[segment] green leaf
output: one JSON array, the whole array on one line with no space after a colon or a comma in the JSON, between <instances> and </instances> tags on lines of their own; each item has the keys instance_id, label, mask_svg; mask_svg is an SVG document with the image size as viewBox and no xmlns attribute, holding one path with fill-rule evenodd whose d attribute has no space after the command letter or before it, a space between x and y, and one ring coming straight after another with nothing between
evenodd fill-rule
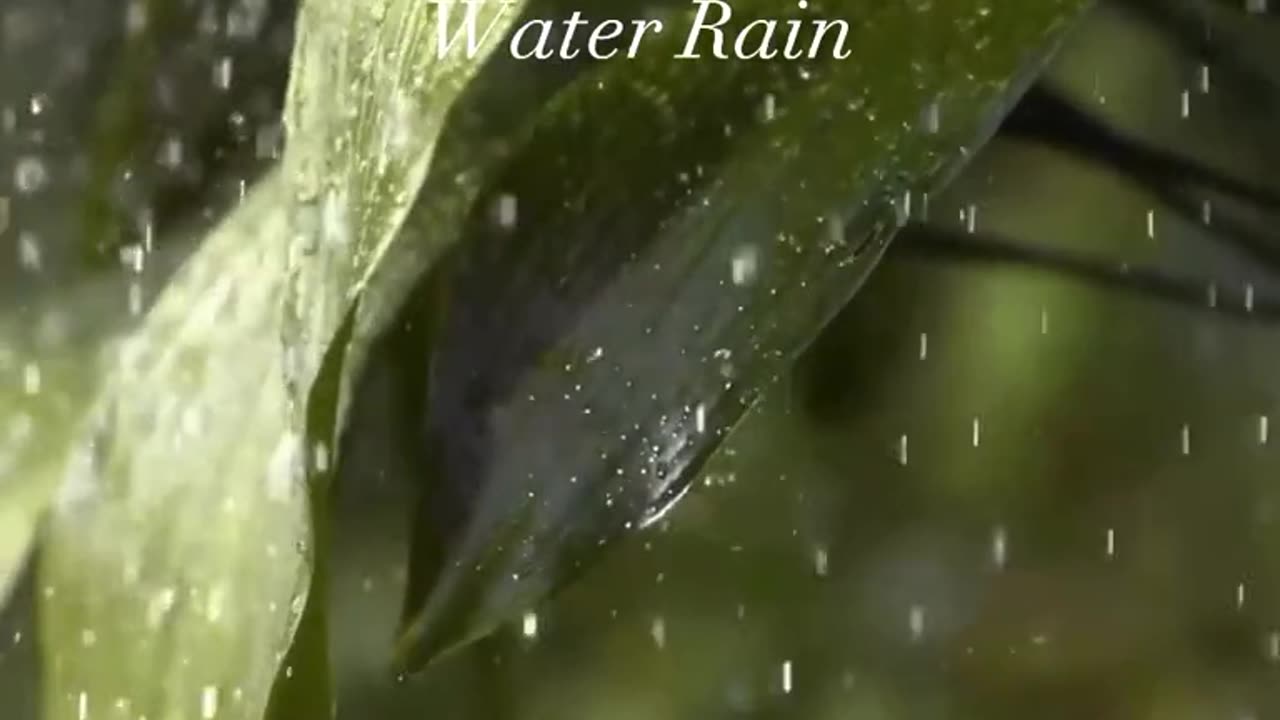
<instances>
[{"instance_id":1,"label":"green leaf","mask_svg":"<svg viewBox=\"0 0 1280 720\"><path fill-rule=\"evenodd\" d=\"M154 277L167 275L175 261L174 253L165 251L152 258L153 274L125 281L124 274L110 274L58 294L50 301L12 310L0 320L0 404L5 413L0 428L0 607L4 604L14 579L23 565L39 521L57 483L60 467L74 441L75 431L99 381L94 371L99 354L134 320L127 311L131 294L144 302L155 294Z\"/></svg>"},{"instance_id":2,"label":"green leaf","mask_svg":"<svg viewBox=\"0 0 1280 720\"><path fill-rule=\"evenodd\" d=\"M815 5L808 17L848 17L850 60L673 62L684 35L677 21L639 60L610 62L561 94L478 200L445 281L443 323L432 342L430 402L423 465L430 474L416 528L399 665L411 670L537 602L587 565L613 539L656 522L685 493L702 464L757 398L856 291L894 233L989 135L1087 0L1055 0L1035 4L968 0L928 4L834 0ZM776 3L735 3L735 21L779 15ZM509 227L493 223L493 208L505 206L519 218Z\"/></svg>"},{"instance_id":3,"label":"green leaf","mask_svg":"<svg viewBox=\"0 0 1280 720\"><path fill-rule=\"evenodd\" d=\"M398 230L426 172L445 113L486 53L470 58L457 51L437 61L433 18L439 6L410 0L308 0L301 11L286 117L290 141L280 168L255 187L248 200L209 236L110 361L107 378L93 401L50 519L41 577L47 717L233 718L261 718L276 674L308 601L314 521L309 495L322 496L332 453L338 389L344 382L348 333L340 331L368 286L368 278ZM327 709L327 688L307 687L314 707ZM497 11L497 2L474 4L482 23Z\"/></svg>"},{"instance_id":4,"label":"green leaf","mask_svg":"<svg viewBox=\"0 0 1280 720\"><path fill-rule=\"evenodd\" d=\"M21 218L23 231L38 239L41 274L15 264L0 271L0 281L10 302L0 311L0 543L0 607L27 552L73 434L97 386L96 357L132 325L200 235L189 228L174 231L180 215L193 209L191 177L151 160L166 147L201 156L203 172L223 181L232 169L243 171L262 161L252 159L256 144L232 142L238 125L227 121L234 108L247 108L237 118L244 125L257 126L263 98L283 86L288 60L272 40L292 25L293 7L274 1L252 17L238 13L250 37L216 44L198 28L201 7L186 8L165 0L147 0L132 8L130 18L146 17L141 29L118 23L120 7L84 8L77 23L59 23L57 8L27 8L37 30L17 55L23 68L0 79L6 103L37 95L54 110L41 114L41 128L63 139L53 147L29 147L50 167L85 161L89 177L84 187L57 173L44 192L0 198L0 233L7 227L10 215ZM72 50L85 53L92 72L67 83L50 79L51 57ZM223 92L208 92L209 66L220 58L235 66L237 83ZM121 268L118 253L127 241L137 250L154 240L156 248L145 254L145 271ZM174 94L169 103L184 110L179 118L148 101L148 90L158 83ZM32 140L6 136L0 154L11 163ZM129 201L119 196L118 179L128 169ZM205 191L198 200L202 207L225 205Z\"/></svg>"}]
</instances>

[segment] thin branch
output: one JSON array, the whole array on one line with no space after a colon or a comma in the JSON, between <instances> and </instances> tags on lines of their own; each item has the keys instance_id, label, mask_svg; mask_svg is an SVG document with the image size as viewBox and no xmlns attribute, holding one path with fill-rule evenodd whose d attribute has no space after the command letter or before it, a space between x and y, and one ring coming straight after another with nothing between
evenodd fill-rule
<instances>
[{"instance_id":1,"label":"thin branch","mask_svg":"<svg viewBox=\"0 0 1280 720\"><path fill-rule=\"evenodd\" d=\"M1175 178L1177 182L1192 184L1231 196L1270 211L1280 211L1280 192L1238 178L1195 160L1127 135L1109 126L1057 92L1041 85L1033 88L1008 116L1001 129L1006 134L1035 140L1066 150L1078 153L1099 162L1107 164L1131 176L1153 179Z\"/></svg>"},{"instance_id":2,"label":"thin branch","mask_svg":"<svg viewBox=\"0 0 1280 720\"><path fill-rule=\"evenodd\" d=\"M1187 221L1201 222L1202 206L1195 190L1216 192L1273 214L1280 214L1280 192L1238 179L1204 164L1120 132L1052 90L1039 85L1031 91L1006 119L1002 127L1003 136L1045 144L1108 167L1150 192ZM1274 271L1280 271L1280 243L1225 212L1219 212L1217 218L1211 221L1215 234L1233 243L1249 256Z\"/></svg>"},{"instance_id":3,"label":"thin branch","mask_svg":"<svg viewBox=\"0 0 1280 720\"><path fill-rule=\"evenodd\" d=\"M1249 58L1230 42L1223 42L1214 31L1218 29L1202 2L1159 2L1151 0L1117 0L1114 5L1169 36L1184 53L1216 68L1242 97L1251 98L1275 110L1280 96L1280 81L1259 68L1257 62ZM1273 17L1275 10L1269 10Z\"/></svg>"},{"instance_id":4,"label":"thin branch","mask_svg":"<svg viewBox=\"0 0 1280 720\"><path fill-rule=\"evenodd\" d=\"M1017 266L1062 274L1095 286L1134 292L1200 312L1244 322L1271 325L1280 323L1280 299L1265 297L1245 286L1238 289L1206 279L1178 275L1159 268L1104 261L1071 251L1022 243L991 234L972 234L930 225L913 225L902 231L891 252L919 259Z\"/></svg>"}]
</instances>

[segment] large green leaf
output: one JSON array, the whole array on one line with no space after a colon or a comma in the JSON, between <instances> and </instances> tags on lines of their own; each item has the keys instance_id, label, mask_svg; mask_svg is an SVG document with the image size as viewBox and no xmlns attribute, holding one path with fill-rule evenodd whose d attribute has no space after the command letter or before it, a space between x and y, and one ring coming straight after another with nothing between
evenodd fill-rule
<instances>
[{"instance_id":1,"label":"large green leaf","mask_svg":"<svg viewBox=\"0 0 1280 720\"><path fill-rule=\"evenodd\" d=\"M33 0L8 2L25 27L23 43L6 50L13 61L0 70L0 104L16 106L38 98L42 109L30 119L40 130L0 134L0 165L36 160L43 169L44 184L37 190L0 198L0 231L22 235L24 262L0 264L0 409L6 426L0 448L0 604L25 557L39 517L75 427L97 385L93 361L109 343L134 324L204 230L191 225L192 205L223 207L229 199L212 190L265 164L264 144L243 136L274 112L264 137L278 120L278 100L288 66L288 48L277 42L292 27L294 0L273 0L231 9L229 0L219 0L219 16L227 18L226 36L200 29L212 5L191 6L159 0L135 3L123 23L117 6L82 2L72 12L77 22L60 20L69 10ZM209 91L209 69L215 62L234 69L235 84ZM87 61L71 70L56 59L82 55ZM61 169L85 163L88 177ZM151 92L160 95L162 102L147 102Z\"/></svg>"},{"instance_id":2,"label":"large green leaf","mask_svg":"<svg viewBox=\"0 0 1280 720\"><path fill-rule=\"evenodd\" d=\"M849 60L679 62L671 59L684 37L678 21L636 61L613 61L582 77L558 97L473 207L439 306L442 322L432 341L430 411L418 445L429 473L415 539L399 663L412 669L536 602L584 566L613 538L654 523L685 492L698 469L763 390L852 296L899 225L927 205L927 193L941 184L988 135L1087 1L906 3L836 0L813 4L806 17L844 17L850 21ZM736 21L779 15L779 7L763 0L734 5Z\"/></svg>"},{"instance_id":3,"label":"large green leaf","mask_svg":"<svg viewBox=\"0 0 1280 720\"><path fill-rule=\"evenodd\" d=\"M438 60L433 18L440 6L408 0L308 0L302 7L286 114L289 142L281 168L255 187L248 200L208 237L109 363L107 379L93 401L51 517L42 569L42 621L47 659L46 710L48 717L262 717L275 674L307 602L313 544L307 481L323 477L332 462L332 408L340 373L347 342L340 329L365 290L368 276L399 229L427 169L445 112L486 53L471 57L458 51ZM498 2L468 4L484 24L498 14ZM324 686L307 688L321 712L327 711Z\"/></svg>"}]
</instances>

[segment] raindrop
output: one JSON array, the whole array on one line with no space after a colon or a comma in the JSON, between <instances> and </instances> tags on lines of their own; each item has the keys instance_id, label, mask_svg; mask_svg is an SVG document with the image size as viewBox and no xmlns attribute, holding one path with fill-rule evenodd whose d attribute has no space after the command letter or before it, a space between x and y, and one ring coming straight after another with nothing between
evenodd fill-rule
<instances>
[{"instance_id":1,"label":"raindrop","mask_svg":"<svg viewBox=\"0 0 1280 720\"><path fill-rule=\"evenodd\" d=\"M503 229L509 231L515 228L518 220L518 199L514 194L504 193L496 198L493 211L495 220L498 226Z\"/></svg>"},{"instance_id":2,"label":"raindrop","mask_svg":"<svg viewBox=\"0 0 1280 720\"><path fill-rule=\"evenodd\" d=\"M1261 415L1258 419L1258 443L1261 445L1267 445L1269 440L1269 417L1266 415Z\"/></svg>"},{"instance_id":3,"label":"raindrop","mask_svg":"<svg viewBox=\"0 0 1280 720\"><path fill-rule=\"evenodd\" d=\"M734 368L732 362L732 351L726 348L718 348L713 353L713 358L720 361L720 365L719 370L722 377L729 379L733 377L734 373Z\"/></svg>"},{"instance_id":4,"label":"raindrop","mask_svg":"<svg viewBox=\"0 0 1280 720\"><path fill-rule=\"evenodd\" d=\"M170 136L162 142L157 154L157 159L160 165L170 170L175 170L181 167L184 157L185 148L181 137L175 136Z\"/></svg>"},{"instance_id":5,"label":"raindrop","mask_svg":"<svg viewBox=\"0 0 1280 720\"><path fill-rule=\"evenodd\" d=\"M539 629L538 615L534 612L527 612L523 614L522 623L522 635L527 639L536 639Z\"/></svg>"},{"instance_id":6,"label":"raindrop","mask_svg":"<svg viewBox=\"0 0 1280 720\"><path fill-rule=\"evenodd\" d=\"M1267 658L1271 663L1280 662L1280 632L1273 631L1268 634L1267 641Z\"/></svg>"},{"instance_id":7,"label":"raindrop","mask_svg":"<svg viewBox=\"0 0 1280 720\"><path fill-rule=\"evenodd\" d=\"M1245 11L1251 14L1267 14L1269 4L1268 0L1245 0Z\"/></svg>"},{"instance_id":8,"label":"raindrop","mask_svg":"<svg viewBox=\"0 0 1280 720\"><path fill-rule=\"evenodd\" d=\"M6 196L0 194L0 234L2 234L8 229L10 222L10 199Z\"/></svg>"},{"instance_id":9,"label":"raindrop","mask_svg":"<svg viewBox=\"0 0 1280 720\"><path fill-rule=\"evenodd\" d=\"M899 464L905 467L908 463L908 436L904 434L899 438L897 455Z\"/></svg>"},{"instance_id":10,"label":"raindrop","mask_svg":"<svg viewBox=\"0 0 1280 720\"><path fill-rule=\"evenodd\" d=\"M749 284L754 281L758 271L758 249L753 245L746 245L738 248L735 252L731 261L731 275L734 285L741 287Z\"/></svg>"},{"instance_id":11,"label":"raindrop","mask_svg":"<svg viewBox=\"0 0 1280 720\"><path fill-rule=\"evenodd\" d=\"M232 83L233 65L233 59L229 56L224 56L216 61L213 67L213 82L214 86L224 91L229 89Z\"/></svg>"},{"instance_id":12,"label":"raindrop","mask_svg":"<svg viewBox=\"0 0 1280 720\"><path fill-rule=\"evenodd\" d=\"M970 204L967 208L961 210L961 218L965 225L966 231L971 234L976 232L977 226L977 216L978 210L976 205Z\"/></svg>"},{"instance_id":13,"label":"raindrop","mask_svg":"<svg viewBox=\"0 0 1280 720\"><path fill-rule=\"evenodd\" d=\"M1244 582L1240 582L1236 587L1235 600L1237 610L1242 610L1244 606L1246 597L1246 588Z\"/></svg>"},{"instance_id":14,"label":"raindrop","mask_svg":"<svg viewBox=\"0 0 1280 720\"><path fill-rule=\"evenodd\" d=\"M1190 90L1183 90L1181 94L1180 107L1180 114L1182 119L1186 119L1190 117L1191 108L1190 104L1191 98Z\"/></svg>"},{"instance_id":15,"label":"raindrop","mask_svg":"<svg viewBox=\"0 0 1280 720\"><path fill-rule=\"evenodd\" d=\"M912 194L910 190L906 190L903 194L901 198L894 198L893 203L896 221L899 227L903 227L910 221L912 213Z\"/></svg>"},{"instance_id":16,"label":"raindrop","mask_svg":"<svg viewBox=\"0 0 1280 720\"><path fill-rule=\"evenodd\" d=\"M225 606L226 592L223 586L219 585L212 588L209 592L206 601L205 614L208 622L216 624L221 620Z\"/></svg>"},{"instance_id":17,"label":"raindrop","mask_svg":"<svg viewBox=\"0 0 1280 720\"><path fill-rule=\"evenodd\" d=\"M77 706L77 714L78 720L87 720L89 715L88 710L88 694L85 690L78 693Z\"/></svg>"},{"instance_id":18,"label":"raindrop","mask_svg":"<svg viewBox=\"0 0 1280 720\"><path fill-rule=\"evenodd\" d=\"M927 359L929 348L929 341L927 333L921 332L919 338L919 357L922 361Z\"/></svg>"},{"instance_id":19,"label":"raindrop","mask_svg":"<svg viewBox=\"0 0 1280 720\"><path fill-rule=\"evenodd\" d=\"M120 248L119 253L119 260L124 267L135 274L142 272L145 264L146 253L142 245L130 244Z\"/></svg>"},{"instance_id":20,"label":"raindrop","mask_svg":"<svg viewBox=\"0 0 1280 720\"><path fill-rule=\"evenodd\" d=\"M29 155L20 158L15 162L13 172L13 180L15 188L21 193L28 194L34 193L42 189L48 182L48 170L43 160L36 156Z\"/></svg>"},{"instance_id":21,"label":"raindrop","mask_svg":"<svg viewBox=\"0 0 1280 720\"><path fill-rule=\"evenodd\" d=\"M1105 553L1108 558L1114 558L1116 551L1116 534L1114 528L1107 528L1105 535Z\"/></svg>"},{"instance_id":22,"label":"raindrop","mask_svg":"<svg viewBox=\"0 0 1280 720\"><path fill-rule=\"evenodd\" d=\"M695 410L695 428L698 433L704 433L706 430L706 407L705 403L699 403Z\"/></svg>"},{"instance_id":23,"label":"raindrop","mask_svg":"<svg viewBox=\"0 0 1280 720\"><path fill-rule=\"evenodd\" d=\"M218 688L209 684L202 689L200 701L201 717L204 720L212 720L218 714L219 696Z\"/></svg>"},{"instance_id":24,"label":"raindrop","mask_svg":"<svg viewBox=\"0 0 1280 720\"><path fill-rule=\"evenodd\" d=\"M33 233L24 230L18 237L19 263L22 268L30 272L39 272L42 267L42 255L39 241Z\"/></svg>"},{"instance_id":25,"label":"raindrop","mask_svg":"<svg viewBox=\"0 0 1280 720\"><path fill-rule=\"evenodd\" d=\"M1180 437L1181 439L1181 454L1185 456L1189 455L1191 451L1191 444L1190 429L1189 425L1184 424L1181 429Z\"/></svg>"},{"instance_id":26,"label":"raindrop","mask_svg":"<svg viewBox=\"0 0 1280 720\"><path fill-rule=\"evenodd\" d=\"M1255 290L1252 283L1246 283L1244 289L1244 297L1243 304L1246 312L1253 312L1255 303Z\"/></svg>"},{"instance_id":27,"label":"raindrop","mask_svg":"<svg viewBox=\"0 0 1280 720\"><path fill-rule=\"evenodd\" d=\"M981 438L981 421L979 417L975 416L972 421L972 436L971 438L973 447L979 447Z\"/></svg>"},{"instance_id":28,"label":"raindrop","mask_svg":"<svg viewBox=\"0 0 1280 720\"><path fill-rule=\"evenodd\" d=\"M925 609L922 605L916 604L910 607L908 615L908 627L913 641L919 641L923 636L925 629Z\"/></svg>"},{"instance_id":29,"label":"raindrop","mask_svg":"<svg viewBox=\"0 0 1280 720\"><path fill-rule=\"evenodd\" d=\"M172 609L176 601L176 591L172 588L165 588L151 596L148 601L147 612L147 625L153 629L158 627L163 619Z\"/></svg>"},{"instance_id":30,"label":"raindrop","mask_svg":"<svg viewBox=\"0 0 1280 720\"><path fill-rule=\"evenodd\" d=\"M666 626L665 619L660 616L653 619L650 626L650 635L656 647L660 650L664 649L666 644Z\"/></svg>"},{"instance_id":31,"label":"raindrop","mask_svg":"<svg viewBox=\"0 0 1280 720\"><path fill-rule=\"evenodd\" d=\"M845 246L847 229L845 217L840 213L832 211L821 218L827 236L825 250L829 253Z\"/></svg>"},{"instance_id":32,"label":"raindrop","mask_svg":"<svg viewBox=\"0 0 1280 720\"><path fill-rule=\"evenodd\" d=\"M1155 210L1148 210L1146 217L1146 231L1149 239L1155 239L1156 235L1155 218Z\"/></svg>"},{"instance_id":33,"label":"raindrop","mask_svg":"<svg viewBox=\"0 0 1280 720\"><path fill-rule=\"evenodd\" d=\"M1198 87L1201 94L1208 94L1211 89L1211 72L1209 64L1203 64L1199 66L1198 77Z\"/></svg>"},{"instance_id":34,"label":"raindrop","mask_svg":"<svg viewBox=\"0 0 1280 720\"><path fill-rule=\"evenodd\" d=\"M991 551L992 561L997 569L1004 569L1007 559L1007 533L1004 527L998 525L992 533L991 544Z\"/></svg>"},{"instance_id":35,"label":"raindrop","mask_svg":"<svg viewBox=\"0 0 1280 720\"><path fill-rule=\"evenodd\" d=\"M777 109L776 96L771 93L765 95L761 109L761 117L763 121L770 122L775 119Z\"/></svg>"},{"instance_id":36,"label":"raindrop","mask_svg":"<svg viewBox=\"0 0 1280 720\"><path fill-rule=\"evenodd\" d=\"M329 451L327 445L323 442L316 442L313 447L313 465L316 471L323 473L328 471L330 464Z\"/></svg>"},{"instance_id":37,"label":"raindrop","mask_svg":"<svg viewBox=\"0 0 1280 720\"><path fill-rule=\"evenodd\" d=\"M148 14L147 10L148 0L130 0L127 5L125 12L125 26L126 32L130 35L137 35L145 30L148 22Z\"/></svg>"},{"instance_id":38,"label":"raindrop","mask_svg":"<svg viewBox=\"0 0 1280 720\"><path fill-rule=\"evenodd\" d=\"M97 641L97 636L95 630L88 628L86 628L81 630L81 645L86 648L94 647Z\"/></svg>"},{"instance_id":39,"label":"raindrop","mask_svg":"<svg viewBox=\"0 0 1280 720\"><path fill-rule=\"evenodd\" d=\"M935 100L925 107L922 120L923 127L926 133L931 134L936 134L940 131L941 109L939 101Z\"/></svg>"},{"instance_id":40,"label":"raindrop","mask_svg":"<svg viewBox=\"0 0 1280 720\"><path fill-rule=\"evenodd\" d=\"M136 282L131 282L128 287L127 292L127 308L130 315L136 317L142 315L143 305L142 286Z\"/></svg>"},{"instance_id":41,"label":"raindrop","mask_svg":"<svg viewBox=\"0 0 1280 720\"><path fill-rule=\"evenodd\" d=\"M791 660L787 660L782 663L781 669L782 681L782 690L784 694L791 694L793 687L793 665Z\"/></svg>"},{"instance_id":42,"label":"raindrop","mask_svg":"<svg viewBox=\"0 0 1280 720\"><path fill-rule=\"evenodd\" d=\"M42 377L40 368L38 364L33 362L27 362L23 368L23 389L25 394L29 396L37 395L41 392Z\"/></svg>"},{"instance_id":43,"label":"raindrop","mask_svg":"<svg viewBox=\"0 0 1280 720\"><path fill-rule=\"evenodd\" d=\"M1040 314L1040 331L1041 335L1048 335L1050 324L1049 312L1047 308L1042 308Z\"/></svg>"},{"instance_id":44,"label":"raindrop","mask_svg":"<svg viewBox=\"0 0 1280 720\"><path fill-rule=\"evenodd\" d=\"M299 470L298 462L299 458L300 442L296 434L292 433L285 433L279 440L269 461L267 472L267 493L270 498L277 501L284 501L289 498L293 489L296 485L295 481Z\"/></svg>"},{"instance_id":45,"label":"raindrop","mask_svg":"<svg viewBox=\"0 0 1280 720\"><path fill-rule=\"evenodd\" d=\"M814 564L814 572L819 577L826 577L829 572L829 557L827 547L820 545L815 548L813 560Z\"/></svg>"}]
</instances>

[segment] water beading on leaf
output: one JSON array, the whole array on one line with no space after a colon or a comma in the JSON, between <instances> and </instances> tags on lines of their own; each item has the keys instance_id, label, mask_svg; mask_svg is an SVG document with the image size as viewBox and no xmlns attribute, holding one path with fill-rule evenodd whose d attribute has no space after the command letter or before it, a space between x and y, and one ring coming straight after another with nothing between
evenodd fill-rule
<instances>
[{"instance_id":1,"label":"water beading on leaf","mask_svg":"<svg viewBox=\"0 0 1280 720\"><path fill-rule=\"evenodd\" d=\"M1087 2L912 4L847 0L814 4L810 12L851 20L851 60L682 62L671 59L682 32L670 32L638 59L613 61L585 75L558 96L476 202L444 282L431 354L429 408L419 460L429 474L417 523L399 664L413 669L537 602L619 535L654 523L687 490L699 467L758 396L857 289L897 227L927 210L928 197L986 137ZM735 19L778 15L772 3L737 3Z\"/></svg>"},{"instance_id":2,"label":"water beading on leaf","mask_svg":"<svg viewBox=\"0 0 1280 720\"><path fill-rule=\"evenodd\" d=\"M82 429L52 514L41 571L41 617L46 653L46 712L48 717L144 716L153 719L262 717L279 666L308 601L313 539L309 494L332 463L332 409L311 407L314 400L330 405L342 375L323 374L322 367L341 368L347 335L339 332L422 182L444 115L484 54L436 57L429 31L436 5L403 0L308 0L302 7L286 113L289 138L283 161L203 243L107 364L107 374ZM322 714L330 710L324 676L306 689ZM498 3L468 3L483 15ZM309 421L328 415L321 428Z\"/></svg>"}]
</instances>

